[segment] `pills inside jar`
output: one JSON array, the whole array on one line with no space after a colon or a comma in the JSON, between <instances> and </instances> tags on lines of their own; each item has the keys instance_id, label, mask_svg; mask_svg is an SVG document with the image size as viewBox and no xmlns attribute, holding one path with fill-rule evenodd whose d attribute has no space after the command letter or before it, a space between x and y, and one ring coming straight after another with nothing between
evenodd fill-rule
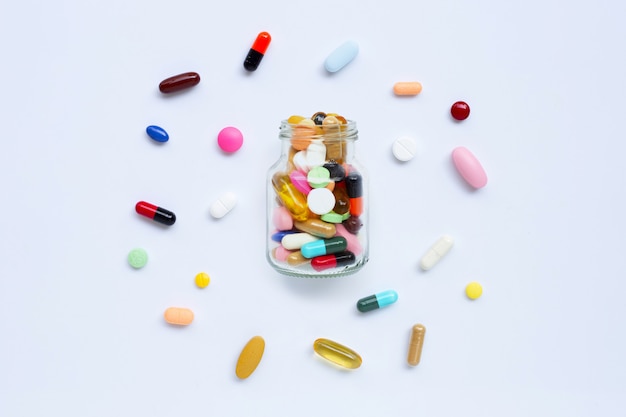
<instances>
[{"instance_id":1,"label":"pills inside jar","mask_svg":"<svg viewBox=\"0 0 626 417\"><path fill-rule=\"evenodd\" d=\"M356 123L338 114L319 111L308 118L301 116L292 116L282 122L280 132L282 151L280 159L269 169L267 191L268 212L267 217L267 260L278 272L293 276L324 277L341 275L356 272L368 261L368 241L367 174L355 157ZM292 232L284 234L279 240L278 232Z\"/></svg>"}]
</instances>

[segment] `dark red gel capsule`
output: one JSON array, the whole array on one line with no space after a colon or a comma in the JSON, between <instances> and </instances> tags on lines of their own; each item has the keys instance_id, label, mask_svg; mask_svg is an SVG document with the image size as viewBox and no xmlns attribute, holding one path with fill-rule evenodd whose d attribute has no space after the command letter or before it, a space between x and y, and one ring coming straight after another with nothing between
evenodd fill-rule
<instances>
[{"instance_id":1,"label":"dark red gel capsule","mask_svg":"<svg viewBox=\"0 0 626 417\"><path fill-rule=\"evenodd\" d=\"M258 67L271 41L271 37L269 33L265 32L261 32L257 37L245 60L243 64L244 68L248 71L255 71Z\"/></svg>"},{"instance_id":2,"label":"dark red gel capsule","mask_svg":"<svg viewBox=\"0 0 626 417\"><path fill-rule=\"evenodd\" d=\"M185 73L173 76L162 81L159 85L159 89L161 92L166 94L175 92L192 87L196 85L200 82L200 75L194 71Z\"/></svg>"},{"instance_id":3,"label":"dark red gel capsule","mask_svg":"<svg viewBox=\"0 0 626 417\"><path fill-rule=\"evenodd\" d=\"M176 217L174 213L170 211L144 201L141 201L136 204L135 208L137 213L141 215L149 218L159 223L169 226L173 225L176 221Z\"/></svg>"}]
</instances>

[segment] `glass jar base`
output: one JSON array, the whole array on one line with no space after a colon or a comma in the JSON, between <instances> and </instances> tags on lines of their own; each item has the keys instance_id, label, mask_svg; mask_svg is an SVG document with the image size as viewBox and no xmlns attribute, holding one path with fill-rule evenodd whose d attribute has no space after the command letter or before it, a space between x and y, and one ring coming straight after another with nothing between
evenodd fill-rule
<instances>
[{"instance_id":1,"label":"glass jar base","mask_svg":"<svg viewBox=\"0 0 626 417\"><path fill-rule=\"evenodd\" d=\"M291 267L287 264L283 263L278 263L270 257L268 257L269 262L276 271L284 275L301 278L329 278L345 276L354 274L361 270L362 267L368 262L369 258L367 257L361 257L356 263L342 267L333 268L323 271L318 271L314 269L309 265L304 267L301 265L297 267Z\"/></svg>"}]
</instances>

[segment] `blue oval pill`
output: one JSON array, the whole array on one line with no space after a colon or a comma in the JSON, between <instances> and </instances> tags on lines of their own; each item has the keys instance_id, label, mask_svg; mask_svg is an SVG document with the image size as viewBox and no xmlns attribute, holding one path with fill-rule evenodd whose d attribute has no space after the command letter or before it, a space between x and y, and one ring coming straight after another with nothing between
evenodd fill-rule
<instances>
[{"instance_id":1,"label":"blue oval pill","mask_svg":"<svg viewBox=\"0 0 626 417\"><path fill-rule=\"evenodd\" d=\"M326 59L324 65L326 70L332 73L337 72L353 60L357 55L359 51L359 47L357 43L353 41L347 41L332 52Z\"/></svg>"},{"instance_id":2,"label":"blue oval pill","mask_svg":"<svg viewBox=\"0 0 626 417\"><path fill-rule=\"evenodd\" d=\"M167 132L162 128L158 126L152 125L151 125L146 128L146 132L150 138L158 142L166 142L169 140L169 136Z\"/></svg>"}]
</instances>

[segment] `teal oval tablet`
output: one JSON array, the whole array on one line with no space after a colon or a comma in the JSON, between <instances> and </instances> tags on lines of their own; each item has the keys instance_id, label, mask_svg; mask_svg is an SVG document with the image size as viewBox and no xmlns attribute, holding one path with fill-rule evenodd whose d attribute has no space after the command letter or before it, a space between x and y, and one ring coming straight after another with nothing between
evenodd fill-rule
<instances>
[{"instance_id":1,"label":"teal oval tablet","mask_svg":"<svg viewBox=\"0 0 626 417\"><path fill-rule=\"evenodd\" d=\"M357 56L359 51L359 47L357 43L353 41L347 41L332 52L326 59L324 65L326 70L332 73L336 72L340 70L348 64Z\"/></svg>"}]
</instances>

